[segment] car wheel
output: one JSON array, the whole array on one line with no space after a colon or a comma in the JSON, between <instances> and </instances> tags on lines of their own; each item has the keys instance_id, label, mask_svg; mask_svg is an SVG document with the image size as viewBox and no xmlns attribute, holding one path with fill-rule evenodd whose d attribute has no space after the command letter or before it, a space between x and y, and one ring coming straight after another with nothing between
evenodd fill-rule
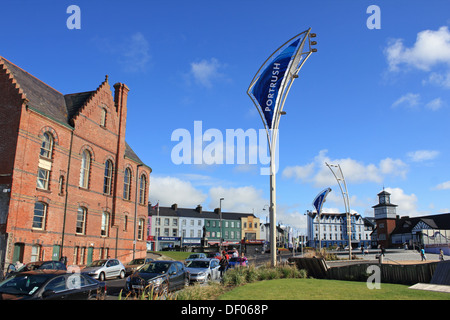
<instances>
[{"instance_id":1,"label":"car wheel","mask_svg":"<svg viewBox=\"0 0 450 320\"><path fill-rule=\"evenodd\" d=\"M103 282L105 279L105 275L103 272L99 274L98 280L101 282Z\"/></svg>"},{"instance_id":2,"label":"car wheel","mask_svg":"<svg viewBox=\"0 0 450 320\"><path fill-rule=\"evenodd\" d=\"M125 271L123 270L122 269L119 275L119 278L122 279L125 277Z\"/></svg>"}]
</instances>

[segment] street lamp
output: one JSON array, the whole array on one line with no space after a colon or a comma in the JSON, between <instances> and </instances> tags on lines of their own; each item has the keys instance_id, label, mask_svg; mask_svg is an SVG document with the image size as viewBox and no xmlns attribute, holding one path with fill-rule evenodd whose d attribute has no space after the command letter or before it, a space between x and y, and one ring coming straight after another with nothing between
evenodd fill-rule
<instances>
[{"instance_id":1,"label":"street lamp","mask_svg":"<svg viewBox=\"0 0 450 320\"><path fill-rule=\"evenodd\" d=\"M351 222L350 209L349 198L346 184L345 179L340 166L339 164L337 165L329 164L325 162L326 166L328 166L331 171L333 174L340 188L342 194L345 207L347 222L347 233L348 237L349 255L349 260L353 259L352 258L352 253L351 255L352 250L351 243ZM336 173L336 171L340 176L339 178Z\"/></svg>"},{"instance_id":2,"label":"street lamp","mask_svg":"<svg viewBox=\"0 0 450 320\"><path fill-rule=\"evenodd\" d=\"M220 198L220 204L219 208L220 216L220 252L222 252L223 229L222 214L222 202L224 199L225 198Z\"/></svg>"}]
</instances>

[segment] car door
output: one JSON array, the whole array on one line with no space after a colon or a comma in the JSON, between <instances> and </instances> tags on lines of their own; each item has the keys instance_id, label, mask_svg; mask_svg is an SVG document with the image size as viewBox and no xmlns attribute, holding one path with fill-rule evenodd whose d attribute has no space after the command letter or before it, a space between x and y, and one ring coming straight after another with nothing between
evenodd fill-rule
<instances>
[{"instance_id":1,"label":"car door","mask_svg":"<svg viewBox=\"0 0 450 320\"><path fill-rule=\"evenodd\" d=\"M112 277L116 277L119 276L120 270L120 265L118 260L114 259L113 261L112 259Z\"/></svg>"},{"instance_id":2,"label":"car door","mask_svg":"<svg viewBox=\"0 0 450 320\"><path fill-rule=\"evenodd\" d=\"M42 298L48 300L66 300L67 296L67 292L66 279L64 275L63 275L56 277L48 282L44 287L41 294Z\"/></svg>"},{"instance_id":3,"label":"car door","mask_svg":"<svg viewBox=\"0 0 450 320\"><path fill-rule=\"evenodd\" d=\"M219 269L219 261L215 259L211 261L211 266L210 264L211 272L211 277L214 281L214 279L219 279L220 272Z\"/></svg>"},{"instance_id":4,"label":"car door","mask_svg":"<svg viewBox=\"0 0 450 320\"><path fill-rule=\"evenodd\" d=\"M179 281L179 286L180 288L184 288L186 281L186 276L187 278L185 267L182 263L178 262L177 263L177 270Z\"/></svg>"},{"instance_id":5,"label":"car door","mask_svg":"<svg viewBox=\"0 0 450 320\"><path fill-rule=\"evenodd\" d=\"M108 260L105 265L105 276L108 278L114 277L114 271L115 273L114 266L114 260Z\"/></svg>"},{"instance_id":6,"label":"car door","mask_svg":"<svg viewBox=\"0 0 450 320\"><path fill-rule=\"evenodd\" d=\"M178 271L175 263L172 263L169 267L168 271L167 271L169 279L169 291L171 291L175 289L178 285Z\"/></svg>"}]
</instances>

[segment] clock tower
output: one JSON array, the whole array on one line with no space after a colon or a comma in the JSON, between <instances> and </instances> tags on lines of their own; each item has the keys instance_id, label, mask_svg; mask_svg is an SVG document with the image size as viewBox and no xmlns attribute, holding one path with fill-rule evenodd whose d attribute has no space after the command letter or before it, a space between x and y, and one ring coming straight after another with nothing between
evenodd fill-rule
<instances>
[{"instance_id":1,"label":"clock tower","mask_svg":"<svg viewBox=\"0 0 450 320\"><path fill-rule=\"evenodd\" d=\"M377 227L377 236L378 244L386 248L390 246L390 235L394 229L396 225L396 209L397 205L391 203L390 198L391 194L383 189L383 191L378 194L378 198L379 202L377 205L373 206L374 210L374 215Z\"/></svg>"}]
</instances>

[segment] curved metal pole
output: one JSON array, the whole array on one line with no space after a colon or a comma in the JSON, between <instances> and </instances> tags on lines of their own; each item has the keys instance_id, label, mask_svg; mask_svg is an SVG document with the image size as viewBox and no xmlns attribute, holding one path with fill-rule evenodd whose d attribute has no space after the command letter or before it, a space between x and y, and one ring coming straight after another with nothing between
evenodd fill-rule
<instances>
[{"instance_id":1,"label":"curved metal pole","mask_svg":"<svg viewBox=\"0 0 450 320\"><path fill-rule=\"evenodd\" d=\"M283 108L287 95L292 85L294 79L298 77L298 73L304 62L312 52L310 38L311 27L309 29L297 35L289 40L271 55L263 64L255 75L247 92L257 108L265 127L268 141L270 156L270 204L269 208L270 214L270 237L271 259L271 264L275 267L277 258L276 245L276 169L276 163L275 158L278 136L278 130L281 112ZM264 116L258 102L254 100L250 92L260 74L261 70L265 67L266 63L276 54L278 54L280 49L302 34L305 34L301 44L298 48L295 54L294 60L303 55L306 54L306 58L297 66L291 61L287 71L286 77L279 90L281 94L276 102L277 107L273 109L277 111L274 115L273 126L266 124ZM306 39L308 39L309 47L309 51L303 53L303 47L305 43Z\"/></svg>"},{"instance_id":2,"label":"curved metal pole","mask_svg":"<svg viewBox=\"0 0 450 320\"><path fill-rule=\"evenodd\" d=\"M349 201L348 193L346 184L344 176L341 169L340 165L331 165L325 162L326 166L328 166L335 178L338 183L339 186L343 197L346 214L347 222L347 233L348 237L349 255L349 260L352 260L351 234L351 219ZM338 168L341 176L343 178L338 178L334 171L333 172L332 166ZM340 181L342 181L344 186L344 189L343 189Z\"/></svg>"}]
</instances>

